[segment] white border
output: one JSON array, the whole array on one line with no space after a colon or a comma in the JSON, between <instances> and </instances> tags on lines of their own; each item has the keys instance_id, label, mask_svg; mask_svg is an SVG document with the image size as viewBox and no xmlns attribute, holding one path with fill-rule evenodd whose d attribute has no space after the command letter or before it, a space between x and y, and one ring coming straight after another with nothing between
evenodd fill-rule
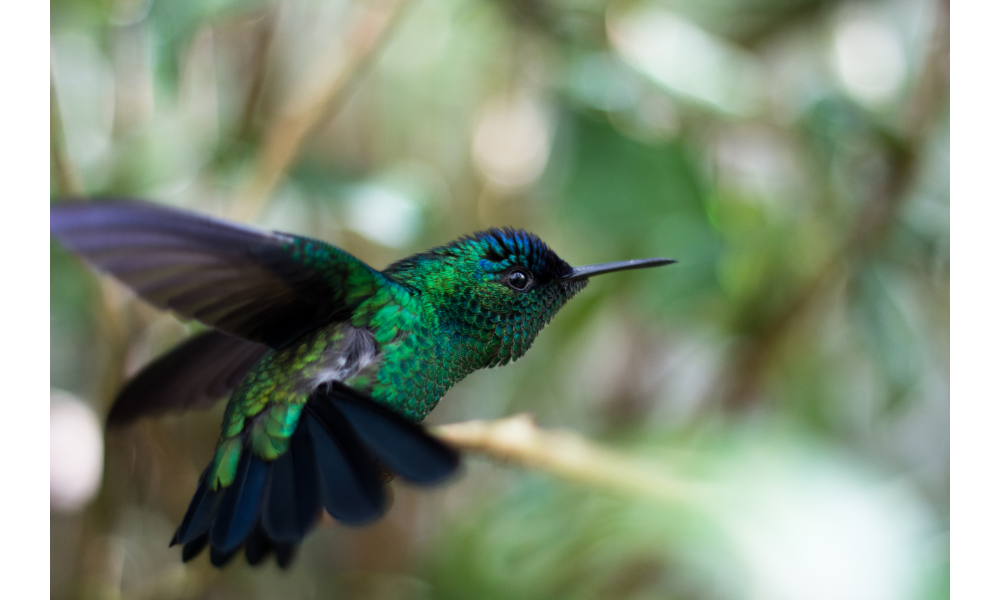
<instances>
[{"instance_id":1,"label":"white border","mask_svg":"<svg viewBox=\"0 0 1000 600\"><path fill-rule=\"evenodd\" d=\"M951 34L952 48L951 174L952 226L951 396L952 400L951 437L952 513L951 526L952 560L952 598L1000 598L1000 581L996 578L1000 535L1000 466L1000 383L996 376L1000 368L1000 276L996 264L1000 234L1000 92L997 63L1000 58L997 25L1000 20L1000 5L993 2L960 3L953 5Z\"/></svg>"},{"instance_id":2,"label":"white border","mask_svg":"<svg viewBox=\"0 0 1000 600\"><path fill-rule=\"evenodd\" d=\"M48 508L49 432L49 246L48 223L49 185L49 6L47 2L5 2L0 20L0 72L3 78L0 108L0 161L3 186L2 269L0 363L3 376L2 412L4 420L0 487L0 510L4 523L4 543L0 543L0 577L5 598L49 598L49 515Z\"/></svg>"}]
</instances>

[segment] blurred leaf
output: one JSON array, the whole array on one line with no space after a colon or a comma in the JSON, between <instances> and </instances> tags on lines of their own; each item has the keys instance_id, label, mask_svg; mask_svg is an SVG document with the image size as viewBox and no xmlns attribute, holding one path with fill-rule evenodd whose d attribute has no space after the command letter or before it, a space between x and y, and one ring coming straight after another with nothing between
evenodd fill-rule
<instances>
[{"instance_id":1,"label":"blurred leaf","mask_svg":"<svg viewBox=\"0 0 1000 600\"><path fill-rule=\"evenodd\" d=\"M683 300L694 304L716 290L715 263L721 243L706 214L704 185L690 158L691 150L682 142L646 144L627 137L605 120L571 112L564 117L564 134L572 145L567 158L555 159L565 165L564 183L559 192L558 216L572 226L581 249L580 255L590 263L650 256L663 256L678 259L678 264L640 278L645 301L658 308Z\"/></svg>"},{"instance_id":2,"label":"blurred leaf","mask_svg":"<svg viewBox=\"0 0 1000 600\"><path fill-rule=\"evenodd\" d=\"M921 385L922 371L919 350L921 346L912 326L899 304L898 295L904 293L892 272L884 265L869 263L856 270L852 296L852 311L858 333L872 361L880 367L879 371L883 379L884 406L886 410L897 409Z\"/></svg>"},{"instance_id":3,"label":"blurred leaf","mask_svg":"<svg viewBox=\"0 0 1000 600\"><path fill-rule=\"evenodd\" d=\"M89 270L76 258L53 242L50 253L50 386L65 389L82 389L90 380L87 371L95 366L93 360L85 360L86 355L78 351L86 346L94 334L91 321L95 310L95 282Z\"/></svg>"},{"instance_id":4,"label":"blurred leaf","mask_svg":"<svg viewBox=\"0 0 1000 600\"><path fill-rule=\"evenodd\" d=\"M247 13L273 4L272 0L148 0L153 4L147 20L154 32L154 53L158 84L170 91L175 91L179 83L181 57L198 29L210 25L213 20L225 15L232 15L236 13Z\"/></svg>"},{"instance_id":5,"label":"blurred leaf","mask_svg":"<svg viewBox=\"0 0 1000 600\"><path fill-rule=\"evenodd\" d=\"M427 574L436 598L532 599L645 598L702 598L701 590L715 588L721 582L712 582L671 550L683 547L688 559L705 546L705 536L712 537L711 527L683 511L590 492L535 476L525 476L513 491L482 511L456 523L431 560Z\"/></svg>"}]
</instances>

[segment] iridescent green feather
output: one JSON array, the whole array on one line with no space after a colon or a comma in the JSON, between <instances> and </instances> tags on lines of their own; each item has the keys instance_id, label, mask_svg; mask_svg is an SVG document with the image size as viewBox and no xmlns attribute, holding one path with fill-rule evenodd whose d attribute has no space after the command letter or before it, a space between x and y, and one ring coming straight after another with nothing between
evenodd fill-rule
<instances>
[{"instance_id":1,"label":"iridescent green feather","mask_svg":"<svg viewBox=\"0 0 1000 600\"><path fill-rule=\"evenodd\" d=\"M227 409L210 480L213 490L231 484L245 443L259 457L271 461L285 452L318 375L343 344L345 326L369 331L377 347L377 357L343 382L370 395L372 399L415 423L423 419L450 387L476 369L501 365L523 356L540 330L569 299L586 285L586 280L546 283L525 294L499 284L510 267L521 264L537 273L562 275L570 268L536 239L519 232L494 232L466 239L399 262L382 273L354 267L348 255L331 246L301 238L287 248L297 260L343 284L343 298L337 299L353 311L346 322L337 322L310 333L286 348L270 351L261 358L234 393ZM249 435L244 441L245 428L250 427Z\"/></svg>"}]
</instances>

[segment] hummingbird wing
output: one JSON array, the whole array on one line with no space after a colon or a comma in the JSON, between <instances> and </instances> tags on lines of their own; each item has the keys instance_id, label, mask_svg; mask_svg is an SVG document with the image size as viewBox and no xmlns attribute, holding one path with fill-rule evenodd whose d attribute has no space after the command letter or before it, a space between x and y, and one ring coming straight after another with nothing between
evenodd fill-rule
<instances>
[{"instance_id":1,"label":"hummingbird wing","mask_svg":"<svg viewBox=\"0 0 1000 600\"><path fill-rule=\"evenodd\" d=\"M112 274L148 302L241 338L280 348L316 327L347 316L384 281L380 273L349 254L324 242L294 235L264 231L184 211L131 200L114 201L68 202L50 209L51 232L61 243L107 273Z\"/></svg>"},{"instance_id":2,"label":"hummingbird wing","mask_svg":"<svg viewBox=\"0 0 1000 600\"><path fill-rule=\"evenodd\" d=\"M209 545L212 564L222 567L244 546L249 564L257 564L274 550L280 566L287 566L296 549L315 522L321 507L337 520L349 524L363 524L380 517L387 508L384 468L416 484L437 484L456 471L459 464L459 453L428 433L422 426L408 421L372 401L368 396L336 381L326 389L316 392L308 401L292 435L289 450L270 462L254 454L249 444L242 444L235 477L228 486L211 490L210 467L204 473L187 512L171 543L184 545L183 560L191 560Z\"/></svg>"},{"instance_id":3,"label":"hummingbird wing","mask_svg":"<svg viewBox=\"0 0 1000 600\"><path fill-rule=\"evenodd\" d=\"M192 337L146 366L120 391L107 417L108 426L124 425L139 417L192 408L208 408L219 399L229 396L253 365L269 349L265 344L250 341L216 330L209 330Z\"/></svg>"}]
</instances>

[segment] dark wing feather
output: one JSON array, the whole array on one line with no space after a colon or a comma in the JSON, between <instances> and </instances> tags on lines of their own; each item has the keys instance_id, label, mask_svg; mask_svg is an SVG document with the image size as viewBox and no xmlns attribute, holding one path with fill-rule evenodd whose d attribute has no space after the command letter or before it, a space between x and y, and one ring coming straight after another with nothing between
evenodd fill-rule
<instances>
[{"instance_id":1,"label":"dark wing feather","mask_svg":"<svg viewBox=\"0 0 1000 600\"><path fill-rule=\"evenodd\" d=\"M268 349L264 344L245 340L219 331L208 331L194 336L143 368L120 392L109 413L107 420L109 425L124 425L139 417L192 408L208 408L217 400L228 396L255 363Z\"/></svg>"},{"instance_id":2,"label":"dark wing feather","mask_svg":"<svg viewBox=\"0 0 1000 600\"><path fill-rule=\"evenodd\" d=\"M321 241L273 232L266 232L196 214L135 201L102 201L98 202L70 202L51 208L51 233L66 246L102 270L112 274L146 300L163 309L172 309L183 317L196 320L239 337L280 348L316 327L346 316L359 301L374 291L383 276L347 253Z\"/></svg>"},{"instance_id":3,"label":"dark wing feather","mask_svg":"<svg viewBox=\"0 0 1000 600\"><path fill-rule=\"evenodd\" d=\"M459 454L437 438L431 435L421 426L410 422L373 402L370 398L339 382L332 382L327 397L340 411L364 443L389 470L412 482L427 485L436 484L455 473L460 463ZM324 398L317 398L314 402L320 404Z\"/></svg>"}]
</instances>

